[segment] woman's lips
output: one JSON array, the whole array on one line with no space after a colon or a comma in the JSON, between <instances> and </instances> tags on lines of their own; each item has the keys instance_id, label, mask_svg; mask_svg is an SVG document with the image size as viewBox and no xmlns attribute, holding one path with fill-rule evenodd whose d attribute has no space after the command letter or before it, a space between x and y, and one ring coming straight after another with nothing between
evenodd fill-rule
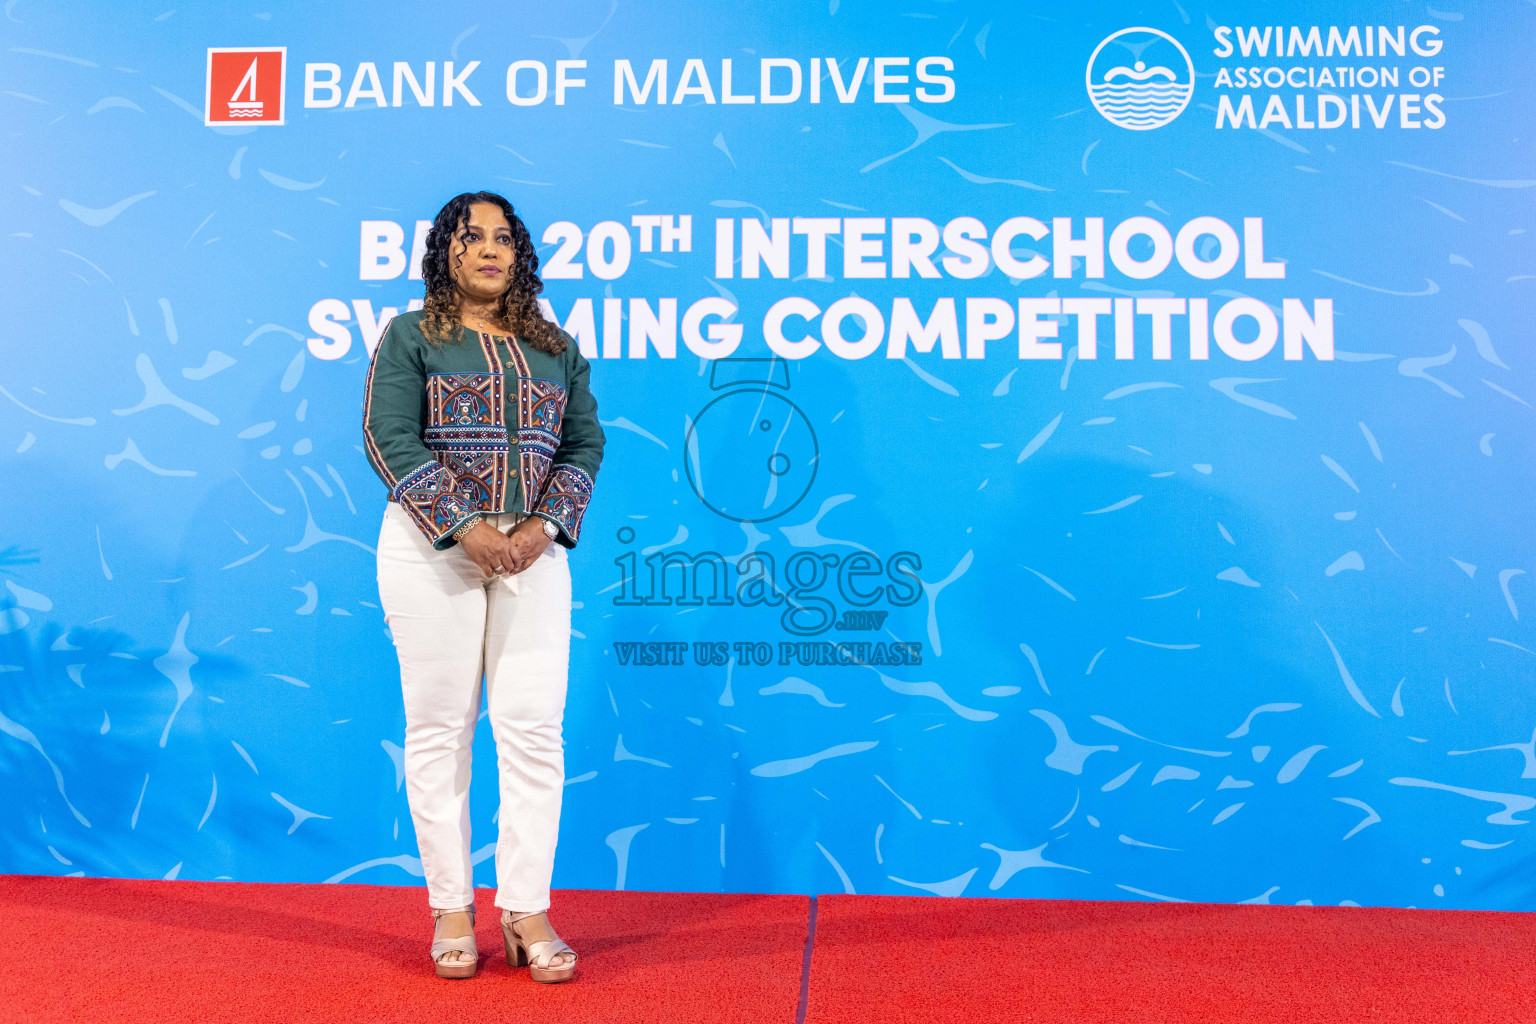
<instances>
[{"instance_id":1,"label":"woman's lips","mask_svg":"<svg viewBox=\"0 0 1536 1024\"><path fill-rule=\"evenodd\" d=\"M478 269L478 273L490 275L499 274L503 271L497 266L493 265L484 265Z\"/></svg>"}]
</instances>

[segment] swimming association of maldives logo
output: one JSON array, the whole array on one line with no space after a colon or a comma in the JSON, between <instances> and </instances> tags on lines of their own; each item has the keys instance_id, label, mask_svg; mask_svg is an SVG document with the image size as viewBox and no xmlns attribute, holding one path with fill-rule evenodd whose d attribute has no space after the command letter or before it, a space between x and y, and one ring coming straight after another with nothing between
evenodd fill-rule
<instances>
[{"instance_id":1,"label":"swimming association of maldives logo","mask_svg":"<svg viewBox=\"0 0 1536 1024\"><path fill-rule=\"evenodd\" d=\"M261 124L284 125L286 47L261 48L210 48L207 53L207 77L205 103L205 125L215 126Z\"/></svg>"},{"instance_id":2,"label":"swimming association of maldives logo","mask_svg":"<svg viewBox=\"0 0 1536 1024\"><path fill-rule=\"evenodd\" d=\"M1097 46L1089 60L1086 75L1087 92L1096 110L1110 122L1129 130L1142 131L1154 129L1170 123L1186 108L1193 94L1194 76L1192 61L1183 46L1170 35L1149 27L1131 27L1112 33Z\"/></svg>"}]
</instances>

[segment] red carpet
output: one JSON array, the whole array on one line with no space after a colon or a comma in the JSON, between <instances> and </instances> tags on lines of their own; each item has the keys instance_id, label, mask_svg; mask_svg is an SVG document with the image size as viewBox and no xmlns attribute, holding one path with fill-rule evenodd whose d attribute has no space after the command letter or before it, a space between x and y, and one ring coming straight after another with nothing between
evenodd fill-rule
<instances>
[{"instance_id":1,"label":"red carpet","mask_svg":"<svg viewBox=\"0 0 1536 1024\"><path fill-rule=\"evenodd\" d=\"M947 899L838 896L820 897L806 1024L1009 1021L1048 1024L1205 1024L1346 1024L1359 1021L1453 1024L1476 1021L1529 1021L1536 1010L1536 915L1422 910Z\"/></svg>"},{"instance_id":2,"label":"red carpet","mask_svg":"<svg viewBox=\"0 0 1536 1024\"><path fill-rule=\"evenodd\" d=\"M477 937L482 957L479 975L465 982L435 979L428 956L431 928L423 889L356 885L310 886L0 876L0 1021L30 1024L233 1022L343 1022L347 1024L518 1021L530 1024L596 1024L795 1021L809 901L803 897L566 891L557 893L551 919L582 956L576 980L565 985L543 986L507 966L490 891L477 901Z\"/></svg>"},{"instance_id":3,"label":"red carpet","mask_svg":"<svg viewBox=\"0 0 1536 1024\"><path fill-rule=\"evenodd\" d=\"M1180 1024L1527 1021L1536 1011L1536 915L1404 910L829 896L818 899L808 991L801 995L809 903L804 897L566 891L555 894L554 921L583 957L576 982L545 987L506 967L489 890L480 899L481 971L469 982L439 981L426 958L431 929L422 889L355 885L309 886L0 876L0 1021L4 1024L279 1022L428 1024L492 1019L560 1023L795 1022L803 1005L806 1024L998 1022Z\"/></svg>"}]
</instances>

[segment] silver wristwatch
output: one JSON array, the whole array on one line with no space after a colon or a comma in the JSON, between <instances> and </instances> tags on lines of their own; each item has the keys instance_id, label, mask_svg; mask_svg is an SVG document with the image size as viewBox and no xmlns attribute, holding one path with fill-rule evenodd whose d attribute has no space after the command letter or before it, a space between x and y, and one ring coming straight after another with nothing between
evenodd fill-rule
<instances>
[{"instance_id":1,"label":"silver wristwatch","mask_svg":"<svg viewBox=\"0 0 1536 1024\"><path fill-rule=\"evenodd\" d=\"M540 517L543 531L547 538L553 541L558 539L559 535L559 528L553 521Z\"/></svg>"}]
</instances>

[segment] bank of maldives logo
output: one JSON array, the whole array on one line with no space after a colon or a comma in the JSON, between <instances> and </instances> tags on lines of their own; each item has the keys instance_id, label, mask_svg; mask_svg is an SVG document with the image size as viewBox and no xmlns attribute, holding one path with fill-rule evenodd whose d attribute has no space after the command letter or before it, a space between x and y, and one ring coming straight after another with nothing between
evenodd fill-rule
<instances>
[{"instance_id":1,"label":"bank of maldives logo","mask_svg":"<svg viewBox=\"0 0 1536 1024\"><path fill-rule=\"evenodd\" d=\"M207 55L207 77L205 107L205 124L211 126L262 124L282 125L284 112L286 47L263 48L209 48Z\"/></svg>"},{"instance_id":2,"label":"bank of maldives logo","mask_svg":"<svg viewBox=\"0 0 1536 1024\"><path fill-rule=\"evenodd\" d=\"M1154 129L1170 123L1187 107L1193 92L1194 72L1189 55L1179 42L1166 33L1148 27L1134 27L1121 30L1104 39L1092 53L1086 73L1087 91L1096 110L1110 122L1129 130L1142 131Z\"/></svg>"}]
</instances>

